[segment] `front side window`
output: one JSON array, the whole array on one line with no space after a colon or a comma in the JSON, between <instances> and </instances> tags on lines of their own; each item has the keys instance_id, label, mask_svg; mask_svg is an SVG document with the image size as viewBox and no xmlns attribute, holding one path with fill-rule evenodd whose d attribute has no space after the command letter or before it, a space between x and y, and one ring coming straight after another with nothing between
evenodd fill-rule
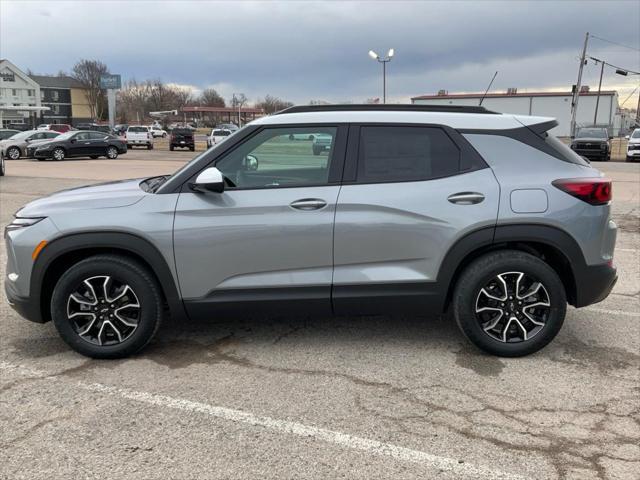
<instances>
[{"instance_id":1,"label":"front side window","mask_svg":"<svg viewBox=\"0 0 640 480\"><path fill-rule=\"evenodd\" d=\"M276 128L263 130L216 162L216 166L223 174L230 188L273 188L289 186L298 186L321 185L328 183L330 166L337 131L337 127L301 127L299 128ZM322 146L317 145L311 140L320 136L325 139Z\"/></svg>"},{"instance_id":2,"label":"front side window","mask_svg":"<svg viewBox=\"0 0 640 480\"><path fill-rule=\"evenodd\" d=\"M441 128L427 127L381 126L365 126L361 128L357 180L362 183L375 182L419 181L452 175L460 172L460 150L448 135Z\"/></svg>"}]
</instances>

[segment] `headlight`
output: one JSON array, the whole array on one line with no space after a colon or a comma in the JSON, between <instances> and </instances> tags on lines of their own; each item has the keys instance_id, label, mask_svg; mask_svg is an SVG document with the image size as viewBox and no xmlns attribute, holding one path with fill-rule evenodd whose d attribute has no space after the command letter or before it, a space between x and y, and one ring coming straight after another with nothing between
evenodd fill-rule
<instances>
[{"instance_id":1,"label":"headlight","mask_svg":"<svg viewBox=\"0 0 640 480\"><path fill-rule=\"evenodd\" d=\"M4 234L5 238L8 232L12 231L31 226L39 222L46 217L38 217L24 218L16 217L12 222L5 227Z\"/></svg>"}]
</instances>

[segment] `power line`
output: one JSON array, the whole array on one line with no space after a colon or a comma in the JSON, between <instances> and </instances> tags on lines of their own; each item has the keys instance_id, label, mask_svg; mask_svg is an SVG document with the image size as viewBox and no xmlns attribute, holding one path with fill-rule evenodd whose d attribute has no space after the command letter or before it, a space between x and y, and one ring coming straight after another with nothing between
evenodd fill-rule
<instances>
[{"instance_id":1,"label":"power line","mask_svg":"<svg viewBox=\"0 0 640 480\"><path fill-rule=\"evenodd\" d=\"M612 44L640 52L640 48L633 47L623 44L613 41L591 34L590 37L606 42Z\"/></svg>"},{"instance_id":2,"label":"power line","mask_svg":"<svg viewBox=\"0 0 640 480\"><path fill-rule=\"evenodd\" d=\"M620 67L612 64L601 59L596 58L591 56L589 56L590 59L595 61L596 62L601 62L605 64L618 70L621 70L631 74L638 75L640 75L640 72L637 72L624 67Z\"/></svg>"},{"instance_id":3,"label":"power line","mask_svg":"<svg viewBox=\"0 0 640 480\"><path fill-rule=\"evenodd\" d=\"M631 93L620 105L621 108L632 96L633 96L640 86L637 86Z\"/></svg>"}]
</instances>

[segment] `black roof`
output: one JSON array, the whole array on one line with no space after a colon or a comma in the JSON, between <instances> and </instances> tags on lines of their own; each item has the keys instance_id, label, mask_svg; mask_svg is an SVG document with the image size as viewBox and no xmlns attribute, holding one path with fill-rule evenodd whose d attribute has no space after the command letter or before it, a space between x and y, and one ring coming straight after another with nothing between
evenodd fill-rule
<instances>
[{"instance_id":1,"label":"black roof","mask_svg":"<svg viewBox=\"0 0 640 480\"><path fill-rule=\"evenodd\" d=\"M282 114L312 112L351 111L406 111L429 112L465 113L488 114L498 114L480 106L444 105L401 104L330 104L328 105L303 105L290 107L275 113Z\"/></svg>"}]
</instances>

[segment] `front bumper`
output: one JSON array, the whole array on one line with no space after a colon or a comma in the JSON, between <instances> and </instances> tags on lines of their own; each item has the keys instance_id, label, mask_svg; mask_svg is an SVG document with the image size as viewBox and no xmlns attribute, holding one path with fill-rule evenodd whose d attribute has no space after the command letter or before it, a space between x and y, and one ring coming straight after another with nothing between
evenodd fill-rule
<instances>
[{"instance_id":1,"label":"front bumper","mask_svg":"<svg viewBox=\"0 0 640 480\"><path fill-rule=\"evenodd\" d=\"M6 283L5 284L5 292L9 304L19 315L28 320L37 323L45 323L41 315L41 310L39 305L28 297L21 297L16 295L10 291Z\"/></svg>"},{"instance_id":2,"label":"front bumper","mask_svg":"<svg viewBox=\"0 0 640 480\"><path fill-rule=\"evenodd\" d=\"M587 149L583 149L573 148L573 151L577 154L585 157L590 159L595 158L604 158L608 155L609 151L607 150Z\"/></svg>"},{"instance_id":3,"label":"front bumper","mask_svg":"<svg viewBox=\"0 0 640 480\"><path fill-rule=\"evenodd\" d=\"M576 307L583 307L603 301L610 293L618 280L617 269L607 264L602 265L586 266L581 274L576 276Z\"/></svg>"}]
</instances>

